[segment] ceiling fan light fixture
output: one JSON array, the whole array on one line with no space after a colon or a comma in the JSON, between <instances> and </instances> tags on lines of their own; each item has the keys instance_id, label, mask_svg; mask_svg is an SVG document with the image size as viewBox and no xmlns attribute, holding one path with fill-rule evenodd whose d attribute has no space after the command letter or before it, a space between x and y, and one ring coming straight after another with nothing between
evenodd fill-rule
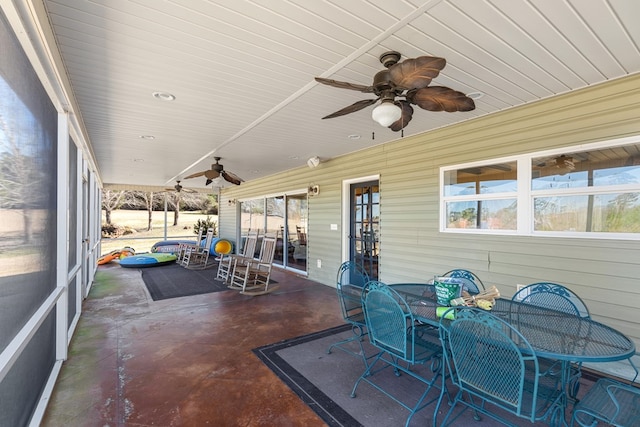
<instances>
[{"instance_id":1,"label":"ceiling fan light fixture","mask_svg":"<svg viewBox=\"0 0 640 427\"><path fill-rule=\"evenodd\" d=\"M402 115L402 111L400 107L395 104L392 100L384 100L381 104L374 108L372 112L372 119L382 126L387 127L400 119Z\"/></svg>"},{"instance_id":2,"label":"ceiling fan light fixture","mask_svg":"<svg viewBox=\"0 0 640 427\"><path fill-rule=\"evenodd\" d=\"M213 184L213 187L222 187L224 182L221 176L219 176L217 177L212 179L208 179L206 185Z\"/></svg>"}]
</instances>

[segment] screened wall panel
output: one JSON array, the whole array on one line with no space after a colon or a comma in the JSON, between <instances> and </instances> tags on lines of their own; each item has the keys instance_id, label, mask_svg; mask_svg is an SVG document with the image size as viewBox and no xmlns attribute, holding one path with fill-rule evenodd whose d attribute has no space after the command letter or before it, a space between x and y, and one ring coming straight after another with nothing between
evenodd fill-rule
<instances>
[{"instance_id":1,"label":"screened wall panel","mask_svg":"<svg viewBox=\"0 0 640 427\"><path fill-rule=\"evenodd\" d=\"M0 339L0 350L3 350L56 288L56 224L57 128L58 114L10 28L4 15L0 13L0 115L0 247ZM41 393L55 361L55 316L50 314L0 383L0 426L15 426L25 425Z\"/></svg>"},{"instance_id":2,"label":"screened wall panel","mask_svg":"<svg viewBox=\"0 0 640 427\"><path fill-rule=\"evenodd\" d=\"M55 313L50 313L33 338L2 383L2 391L0 395L0 426L24 426L28 425L33 411L37 404L45 384L52 370L55 359ZM10 390L5 390L5 384L19 384Z\"/></svg>"},{"instance_id":3,"label":"screened wall panel","mask_svg":"<svg viewBox=\"0 0 640 427\"><path fill-rule=\"evenodd\" d=\"M73 141L69 139L69 157L68 164L69 164L68 195L69 202L68 209L69 237L69 243L68 266L69 272L77 265L78 261L77 247L76 243L78 240L78 234L77 230L78 218L77 206L78 200L78 151L76 146Z\"/></svg>"},{"instance_id":4,"label":"screened wall panel","mask_svg":"<svg viewBox=\"0 0 640 427\"><path fill-rule=\"evenodd\" d=\"M78 211L77 207L78 203L78 173L79 169L78 160L78 151L76 146L73 141L69 137L68 170L69 175L68 184L68 231L69 235L68 256L68 270L70 274L76 266L81 261L78 256ZM71 325L77 313L77 306L76 302L78 285L78 281L75 276L70 279L68 290L68 315L67 326Z\"/></svg>"}]
</instances>

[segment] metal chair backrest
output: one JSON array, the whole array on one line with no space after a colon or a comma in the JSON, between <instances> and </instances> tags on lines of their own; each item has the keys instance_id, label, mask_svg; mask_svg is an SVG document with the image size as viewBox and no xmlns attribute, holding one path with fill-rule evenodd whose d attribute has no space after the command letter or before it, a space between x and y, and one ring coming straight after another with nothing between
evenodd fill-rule
<instances>
[{"instance_id":1,"label":"metal chair backrest","mask_svg":"<svg viewBox=\"0 0 640 427\"><path fill-rule=\"evenodd\" d=\"M538 400L543 398L538 395L539 377L538 361L530 344L519 332L508 323L486 311L472 308L455 309L455 320L441 319L440 334L448 370L452 381L459 389L454 405L458 403L466 404L481 412L490 413L483 401L489 402L520 417L527 418L532 422L537 419ZM472 396L467 404L460 397L466 393ZM548 394L553 399L558 397L554 394ZM453 411L453 406L443 423Z\"/></svg>"},{"instance_id":2,"label":"metal chair backrest","mask_svg":"<svg viewBox=\"0 0 640 427\"><path fill-rule=\"evenodd\" d=\"M462 284L470 294L477 294L485 290L485 286L479 277L474 273L468 270L462 269L455 269L447 272L443 274L443 277L449 277L459 279L461 279Z\"/></svg>"},{"instance_id":3,"label":"metal chair backrest","mask_svg":"<svg viewBox=\"0 0 640 427\"><path fill-rule=\"evenodd\" d=\"M336 288L342 311L344 320L349 320L356 316L362 312L362 290L369 280L368 275L362 266L351 261L348 261L341 264L337 274L336 284Z\"/></svg>"},{"instance_id":4,"label":"metal chair backrest","mask_svg":"<svg viewBox=\"0 0 640 427\"><path fill-rule=\"evenodd\" d=\"M586 305L580 297L572 291L564 286L559 284L548 282L538 282L526 286L519 290L512 298L513 301L518 301L524 304L528 304L546 308L586 318L590 317L589 311Z\"/></svg>"},{"instance_id":5,"label":"metal chair backrest","mask_svg":"<svg viewBox=\"0 0 640 427\"><path fill-rule=\"evenodd\" d=\"M416 337L415 320L408 305L402 296L395 291L390 286L378 281L369 281L363 291L363 306L371 344L399 359L403 360L411 364L415 363L422 356L416 352Z\"/></svg>"}]
</instances>

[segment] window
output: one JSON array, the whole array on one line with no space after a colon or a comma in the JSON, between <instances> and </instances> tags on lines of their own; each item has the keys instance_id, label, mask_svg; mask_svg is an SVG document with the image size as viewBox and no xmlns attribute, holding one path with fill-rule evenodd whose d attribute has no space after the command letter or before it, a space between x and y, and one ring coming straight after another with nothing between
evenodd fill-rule
<instances>
[{"instance_id":1,"label":"window","mask_svg":"<svg viewBox=\"0 0 640 427\"><path fill-rule=\"evenodd\" d=\"M640 139L626 139L558 151L528 154L512 158L441 168L441 230L456 232L480 232L534 235L553 235L577 237L638 238L640 234Z\"/></svg>"},{"instance_id":2,"label":"window","mask_svg":"<svg viewBox=\"0 0 640 427\"><path fill-rule=\"evenodd\" d=\"M463 229L516 230L517 190L517 161L504 162L449 170L444 172L443 184L445 229Z\"/></svg>"}]
</instances>

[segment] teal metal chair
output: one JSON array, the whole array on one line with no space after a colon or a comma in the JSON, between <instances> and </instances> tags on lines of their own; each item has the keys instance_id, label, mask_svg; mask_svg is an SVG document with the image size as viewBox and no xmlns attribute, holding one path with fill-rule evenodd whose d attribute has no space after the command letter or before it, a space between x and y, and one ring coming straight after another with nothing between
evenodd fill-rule
<instances>
[{"instance_id":1,"label":"teal metal chair","mask_svg":"<svg viewBox=\"0 0 640 427\"><path fill-rule=\"evenodd\" d=\"M342 313L343 318L347 323L351 325L353 335L346 339L332 344L327 350L327 354L331 354L332 350L336 348L353 355L357 357L361 357L366 369L368 366L368 358L364 349L363 341L367 334L365 318L362 303L362 292L365 285L369 280L368 275L362 266L350 261L341 264L337 274L336 283L336 289ZM353 342L357 342L359 346L359 352L357 353L351 349L354 347L349 344Z\"/></svg>"},{"instance_id":2,"label":"teal metal chair","mask_svg":"<svg viewBox=\"0 0 640 427\"><path fill-rule=\"evenodd\" d=\"M574 407L571 426L594 427L601 423L605 425L612 425L618 427L640 427L640 388L607 378L600 378Z\"/></svg>"},{"instance_id":3,"label":"teal metal chair","mask_svg":"<svg viewBox=\"0 0 640 427\"><path fill-rule=\"evenodd\" d=\"M371 344L380 351L354 385L351 396L356 398L356 390L363 381L369 384L411 412L404 426L408 426L415 413L438 400L438 393L434 393L434 398L427 399L428 392L440 386L442 349L438 340L422 339L417 332L414 318L407 303L401 295L385 284L377 281L367 282L362 295L365 316ZM417 399L416 403L408 403L400 399L398 393L392 394L387 389L398 390L387 382L377 380L377 373L392 367L396 375L407 374L424 385L424 391ZM430 369L430 377L420 375L412 367L418 364L428 365Z\"/></svg>"},{"instance_id":4,"label":"teal metal chair","mask_svg":"<svg viewBox=\"0 0 640 427\"><path fill-rule=\"evenodd\" d=\"M547 309L585 318L590 318L589 310L583 300L575 293L565 286L556 283L548 282L539 282L525 286L515 293L511 300L522 303L514 306L520 312L526 312L529 306L542 307ZM579 380L581 376L581 364L572 364L570 369L568 394L572 399L576 400L580 384ZM539 361L542 371L549 375L560 376L562 365L559 361L541 358Z\"/></svg>"},{"instance_id":5,"label":"teal metal chair","mask_svg":"<svg viewBox=\"0 0 640 427\"><path fill-rule=\"evenodd\" d=\"M449 277L457 279L461 279L461 283L466 290L471 294L477 294L485 290L485 286L479 277L474 273L468 270L462 269L455 269L447 272L442 275L444 277Z\"/></svg>"},{"instance_id":6,"label":"teal metal chair","mask_svg":"<svg viewBox=\"0 0 640 427\"><path fill-rule=\"evenodd\" d=\"M563 395L559 381L541 374L537 358L530 344L517 330L504 320L486 311L467 307L449 309L456 314L454 320L446 320L447 314L441 319L440 337L444 351L447 370L452 382L458 389L451 406L440 426L453 425L458 417L468 409L475 410L475 417L478 421L481 413L507 425L512 425L497 408L533 422L544 420L553 426L564 423ZM464 408L453 415L455 411L461 404ZM441 396L436 413L444 400Z\"/></svg>"},{"instance_id":7,"label":"teal metal chair","mask_svg":"<svg viewBox=\"0 0 640 427\"><path fill-rule=\"evenodd\" d=\"M549 282L538 282L526 286L520 289L511 299L520 302L550 309L586 318L590 317L589 311L583 300L576 294L568 288L560 284Z\"/></svg>"}]
</instances>

